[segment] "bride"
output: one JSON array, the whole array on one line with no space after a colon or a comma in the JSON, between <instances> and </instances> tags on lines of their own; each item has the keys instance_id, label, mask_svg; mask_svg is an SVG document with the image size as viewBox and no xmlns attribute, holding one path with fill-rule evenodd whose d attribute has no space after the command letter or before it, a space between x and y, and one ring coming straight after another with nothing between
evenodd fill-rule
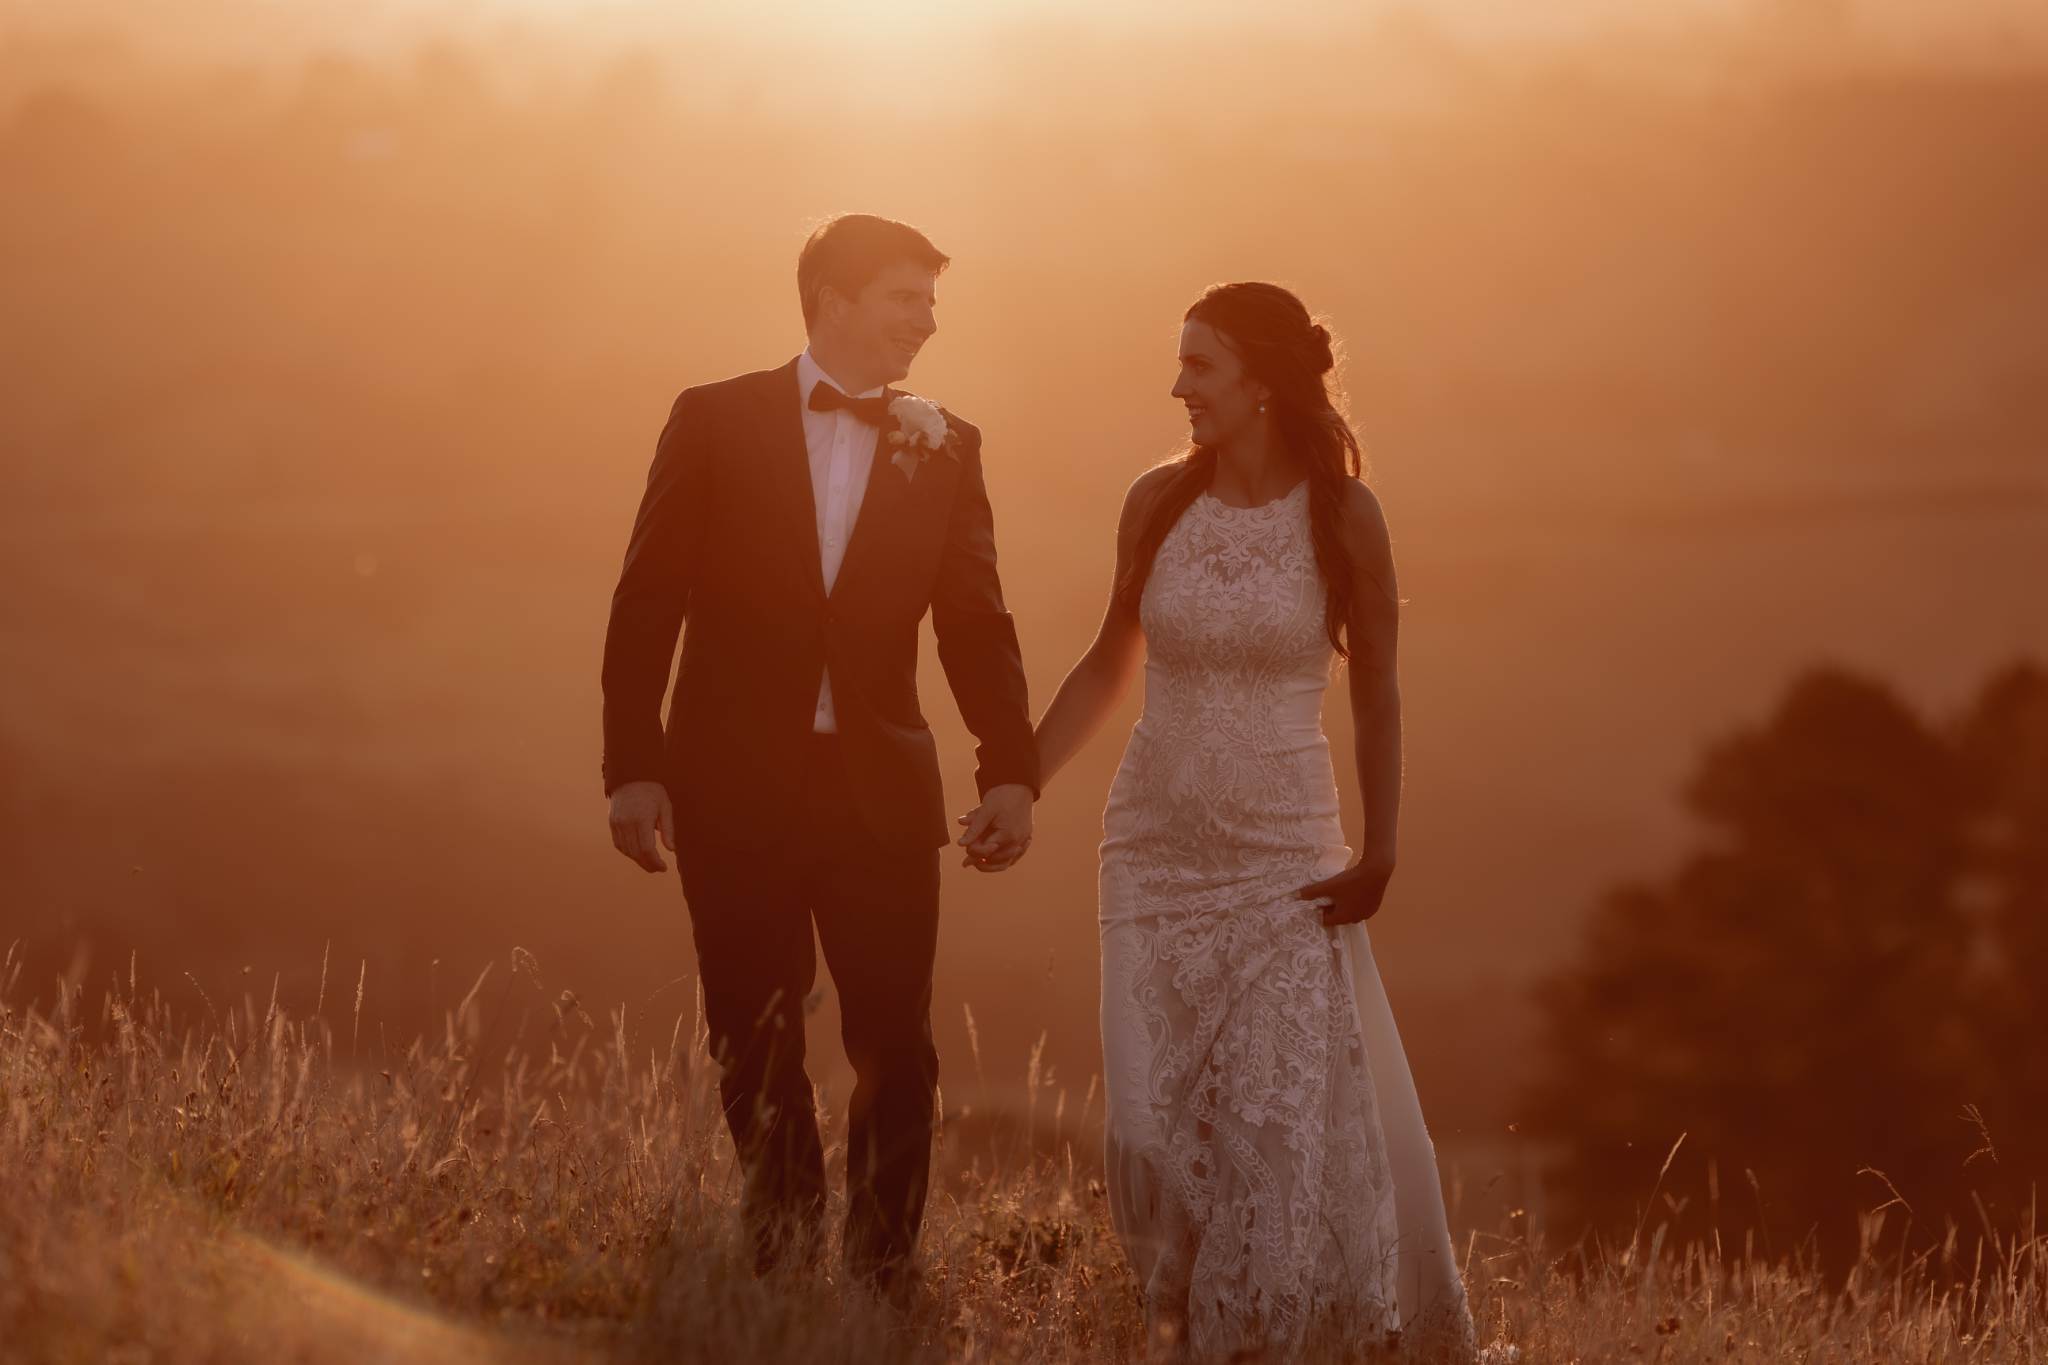
<instances>
[{"instance_id":1,"label":"bride","mask_svg":"<svg viewBox=\"0 0 2048 1365\"><path fill-rule=\"evenodd\" d=\"M1359 442L1330 397L1331 337L1291 292L1269 283L1237 283L1210 288L1185 314L1174 395L1187 406L1192 449L1133 484L1120 515L1113 591L1098 636L1064 681L1036 730L1046 781L1104 724L1144 659L1144 705L1108 798L1099 882L1108 1177L1113 1223L1140 1285L1154 1343L1201 1358L1301 1347L1311 1333L1392 1334L1434 1356L1469 1356L1473 1331L1446 1224L1435 1158L1363 922L1379 909L1394 868L1402 751L1395 660L1398 601L1387 528L1377 498L1359 478ZM1321 707L1334 656L1346 659L1365 825L1360 856L1346 848Z\"/></svg>"}]
</instances>

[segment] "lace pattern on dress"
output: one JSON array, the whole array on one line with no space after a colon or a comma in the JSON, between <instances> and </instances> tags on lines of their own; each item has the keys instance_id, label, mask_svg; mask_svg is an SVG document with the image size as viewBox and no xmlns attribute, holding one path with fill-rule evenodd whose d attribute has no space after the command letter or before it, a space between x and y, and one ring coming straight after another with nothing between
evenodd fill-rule
<instances>
[{"instance_id":1,"label":"lace pattern on dress","mask_svg":"<svg viewBox=\"0 0 2048 1365\"><path fill-rule=\"evenodd\" d=\"M1298 1345L1315 1323L1335 1315L1361 1333L1395 1328L1396 1202L1344 944L1295 890L1348 864L1320 711L1332 659L1302 484L1277 502L1242 510L1200 496L1161 544L1140 608L1148 648L1145 706L1109 798L1102 863L1105 1055L1109 1059L1112 1214L1143 1286L1151 1319L1172 1322L1199 1356Z\"/></svg>"}]
</instances>

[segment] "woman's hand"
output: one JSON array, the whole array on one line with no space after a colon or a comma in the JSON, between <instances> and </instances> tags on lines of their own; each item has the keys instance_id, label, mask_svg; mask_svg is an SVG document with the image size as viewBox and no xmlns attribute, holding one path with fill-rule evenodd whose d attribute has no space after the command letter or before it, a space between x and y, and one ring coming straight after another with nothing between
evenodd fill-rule
<instances>
[{"instance_id":1,"label":"woman's hand","mask_svg":"<svg viewBox=\"0 0 2048 1365\"><path fill-rule=\"evenodd\" d=\"M1303 886L1296 895L1322 909L1322 922L1326 928L1365 921L1379 910L1394 870L1392 862L1361 862L1332 877Z\"/></svg>"}]
</instances>

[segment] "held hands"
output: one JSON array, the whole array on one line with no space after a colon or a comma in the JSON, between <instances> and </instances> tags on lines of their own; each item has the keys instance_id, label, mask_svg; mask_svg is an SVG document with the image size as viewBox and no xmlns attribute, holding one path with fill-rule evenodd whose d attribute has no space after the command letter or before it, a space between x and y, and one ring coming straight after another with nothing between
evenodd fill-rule
<instances>
[{"instance_id":1,"label":"held hands","mask_svg":"<svg viewBox=\"0 0 2048 1365\"><path fill-rule=\"evenodd\" d=\"M633 781L618 786L611 798L609 821L614 848L650 873L665 872L667 865L661 856L657 842L672 852L675 848L675 820L671 801L663 784L655 781Z\"/></svg>"},{"instance_id":2,"label":"held hands","mask_svg":"<svg viewBox=\"0 0 2048 1365\"><path fill-rule=\"evenodd\" d=\"M1379 910L1394 870L1391 862L1370 864L1361 862L1332 877L1303 886L1296 894L1322 911L1322 924L1327 928L1365 921Z\"/></svg>"},{"instance_id":3,"label":"held hands","mask_svg":"<svg viewBox=\"0 0 2048 1365\"><path fill-rule=\"evenodd\" d=\"M957 842L966 852L962 866L971 866L982 872L1000 872L1006 870L1023 856L1031 843L1033 794L1029 785L1007 784L990 788L980 805L956 821L965 829Z\"/></svg>"}]
</instances>

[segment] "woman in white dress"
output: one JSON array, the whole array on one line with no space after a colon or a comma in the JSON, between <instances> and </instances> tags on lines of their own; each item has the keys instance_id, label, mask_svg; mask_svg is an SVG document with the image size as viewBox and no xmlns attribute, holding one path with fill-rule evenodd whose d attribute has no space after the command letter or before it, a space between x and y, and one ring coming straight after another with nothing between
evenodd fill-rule
<instances>
[{"instance_id":1,"label":"woman in white dress","mask_svg":"<svg viewBox=\"0 0 2048 1365\"><path fill-rule=\"evenodd\" d=\"M1331 338L1290 291L1257 282L1213 287L1186 312L1174 395L1188 407L1192 449L1134 483L1121 510L1112 596L1097 638L1061 686L1036 731L1048 782L1105 721L1144 661L1144 705L1108 799L1099 879L1108 1180L1114 1227L1138 1279L1155 1344L1205 1360L1246 1348L1287 1353L1329 1330L1357 1343L1387 1332L1434 1358L1469 1357L1473 1331L1447 1228L1435 1158L1363 923L1378 909L1393 871L1401 769L1394 567L1380 504L1361 479L1358 441L1330 398ZM1335 656L1346 656L1365 821L1360 855L1346 847L1321 707Z\"/></svg>"}]
</instances>

